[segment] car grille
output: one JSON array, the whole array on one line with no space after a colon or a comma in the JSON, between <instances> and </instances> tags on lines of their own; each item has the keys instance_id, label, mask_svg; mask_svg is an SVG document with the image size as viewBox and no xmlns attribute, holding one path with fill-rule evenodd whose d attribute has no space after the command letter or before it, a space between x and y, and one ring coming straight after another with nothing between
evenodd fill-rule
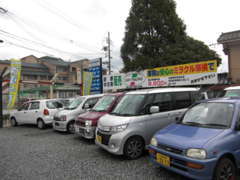
<instances>
[{"instance_id":1,"label":"car grille","mask_svg":"<svg viewBox=\"0 0 240 180\"><path fill-rule=\"evenodd\" d=\"M54 116L54 120L57 121L61 121L59 117Z\"/></svg>"},{"instance_id":2,"label":"car grille","mask_svg":"<svg viewBox=\"0 0 240 180\"><path fill-rule=\"evenodd\" d=\"M102 138L102 144L107 145L109 144L109 142L111 135L107 134L104 134L98 131L97 130L97 135L101 136Z\"/></svg>"},{"instance_id":3,"label":"car grille","mask_svg":"<svg viewBox=\"0 0 240 180\"><path fill-rule=\"evenodd\" d=\"M158 144L158 148L163 149L163 150L177 154L183 154L183 150L182 150L175 148L170 147L162 144Z\"/></svg>"}]
</instances>

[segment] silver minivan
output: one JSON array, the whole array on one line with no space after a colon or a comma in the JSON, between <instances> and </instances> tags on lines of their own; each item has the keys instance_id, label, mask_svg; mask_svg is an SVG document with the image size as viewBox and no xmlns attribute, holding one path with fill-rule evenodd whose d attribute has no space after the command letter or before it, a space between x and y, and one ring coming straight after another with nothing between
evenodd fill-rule
<instances>
[{"instance_id":1,"label":"silver minivan","mask_svg":"<svg viewBox=\"0 0 240 180\"><path fill-rule=\"evenodd\" d=\"M74 123L75 125L75 120L78 116L79 115L91 109L98 101L103 95L104 94L99 94L95 95L81 96L75 98L69 105L62 110L55 114L53 122L53 129L57 131L63 131L71 133L73 133L75 132Z\"/></svg>"},{"instance_id":2,"label":"silver minivan","mask_svg":"<svg viewBox=\"0 0 240 180\"><path fill-rule=\"evenodd\" d=\"M175 121L186 111L189 106L195 102L195 100L199 98L199 93L197 88L160 88L154 89L140 90L126 93L114 110L111 113L107 114L100 118L96 131L96 136L95 143L111 153L119 155L124 155L130 159L135 159L141 156L145 149L145 146L149 144L152 136L160 129Z\"/></svg>"}]
</instances>

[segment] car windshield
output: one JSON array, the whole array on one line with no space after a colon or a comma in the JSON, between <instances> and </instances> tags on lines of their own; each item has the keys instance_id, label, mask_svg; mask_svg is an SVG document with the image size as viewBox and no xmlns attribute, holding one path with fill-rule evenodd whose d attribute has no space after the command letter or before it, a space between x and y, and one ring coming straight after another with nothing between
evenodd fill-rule
<instances>
[{"instance_id":1,"label":"car windshield","mask_svg":"<svg viewBox=\"0 0 240 180\"><path fill-rule=\"evenodd\" d=\"M224 96L225 97L240 97L240 89L238 90L227 90Z\"/></svg>"},{"instance_id":2,"label":"car windshield","mask_svg":"<svg viewBox=\"0 0 240 180\"><path fill-rule=\"evenodd\" d=\"M213 103L210 102L206 103L201 103L193 107L186 112L181 123L187 125L193 126L197 126L209 128L229 128L231 124L232 119L234 110L234 105L230 103Z\"/></svg>"},{"instance_id":3,"label":"car windshield","mask_svg":"<svg viewBox=\"0 0 240 180\"><path fill-rule=\"evenodd\" d=\"M138 115L141 108L141 106L146 96L147 95L137 94L128 94L130 95L125 95L121 101L118 104L114 110L111 114L123 116L131 116Z\"/></svg>"},{"instance_id":4,"label":"car windshield","mask_svg":"<svg viewBox=\"0 0 240 180\"><path fill-rule=\"evenodd\" d=\"M114 100L115 100L116 96L110 95L106 95L108 96L103 96L93 108L92 111L103 112L108 110L108 109L111 105Z\"/></svg>"},{"instance_id":5,"label":"car windshield","mask_svg":"<svg viewBox=\"0 0 240 180\"><path fill-rule=\"evenodd\" d=\"M78 98L77 98L74 100L70 102L70 104L64 109L71 110L76 109L83 101L85 98L86 97L80 97Z\"/></svg>"}]
</instances>

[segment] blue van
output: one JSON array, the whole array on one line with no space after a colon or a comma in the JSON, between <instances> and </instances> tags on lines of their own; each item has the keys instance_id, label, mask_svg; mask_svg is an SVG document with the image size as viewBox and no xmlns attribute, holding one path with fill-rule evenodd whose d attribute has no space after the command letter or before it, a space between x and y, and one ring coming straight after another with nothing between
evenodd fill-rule
<instances>
[{"instance_id":1,"label":"blue van","mask_svg":"<svg viewBox=\"0 0 240 180\"><path fill-rule=\"evenodd\" d=\"M237 170L240 166L240 98L232 97L228 98L224 98L202 101L188 109L181 119L174 123L159 131L154 135L149 146L148 147L151 160L159 166L175 172L190 178L197 179L236 180L237 178Z\"/></svg>"}]
</instances>

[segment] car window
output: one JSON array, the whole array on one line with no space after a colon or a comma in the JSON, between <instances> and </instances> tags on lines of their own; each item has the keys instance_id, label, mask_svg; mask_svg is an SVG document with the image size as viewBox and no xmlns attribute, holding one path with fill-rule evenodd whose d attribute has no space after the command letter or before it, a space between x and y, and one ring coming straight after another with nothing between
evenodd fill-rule
<instances>
[{"instance_id":1,"label":"car window","mask_svg":"<svg viewBox=\"0 0 240 180\"><path fill-rule=\"evenodd\" d=\"M174 95L175 101L174 105L174 109L178 109L187 108L192 104L191 95L190 97L190 92L175 92Z\"/></svg>"},{"instance_id":2,"label":"car window","mask_svg":"<svg viewBox=\"0 0 240 180\"><path fill-rule=\"evenodd\" d=\"M91 108L96 104L99 99L100 98L92 98L88 99L84 104L84 108L87 103L90 109Z\"/></svg>"},{"instance_id":3,"label":"car window","mask_svg":"<svg viewBox=\"0 0 240 180\"><path fill-rule=\"evenodd\" d=\"M48 101L47 100L46 105L48 109L53 109L62 108L63 106L60 102L56 101Z\"/></svg>"},{"instance_id":4,"label":"car window","mask_svg":"<svg viewBox=\"0 0 240 180\"><path fill-rule=\"evenodd\" d=\"M156 94L154 98L153 105L154 106L159 106L159 112L163 112L172 110L172 104L173 100L172 99L172 95L169 93L158 93L160 94Z\"/></svg>"},{"instance_id":5,"label":"car window","mask_svg":"<svg viewBox=\"0 0 240 180\"><path fill-rule=\"evenodd\" d=\"M30 103L26 103L22 105L19 109L20 111L23 110L28 110L29 104Z\"/></svg>"},{"instance_id":6,"label":"car window","mask_svg":"<svg viewBox=\"0 0 240 180\"><path fill-rule=\"evenodd\" d=\"M39 109L40 105L40 102L32 102L30 106L29 110L35 110Z\"/></svg>"}]
</instances>

